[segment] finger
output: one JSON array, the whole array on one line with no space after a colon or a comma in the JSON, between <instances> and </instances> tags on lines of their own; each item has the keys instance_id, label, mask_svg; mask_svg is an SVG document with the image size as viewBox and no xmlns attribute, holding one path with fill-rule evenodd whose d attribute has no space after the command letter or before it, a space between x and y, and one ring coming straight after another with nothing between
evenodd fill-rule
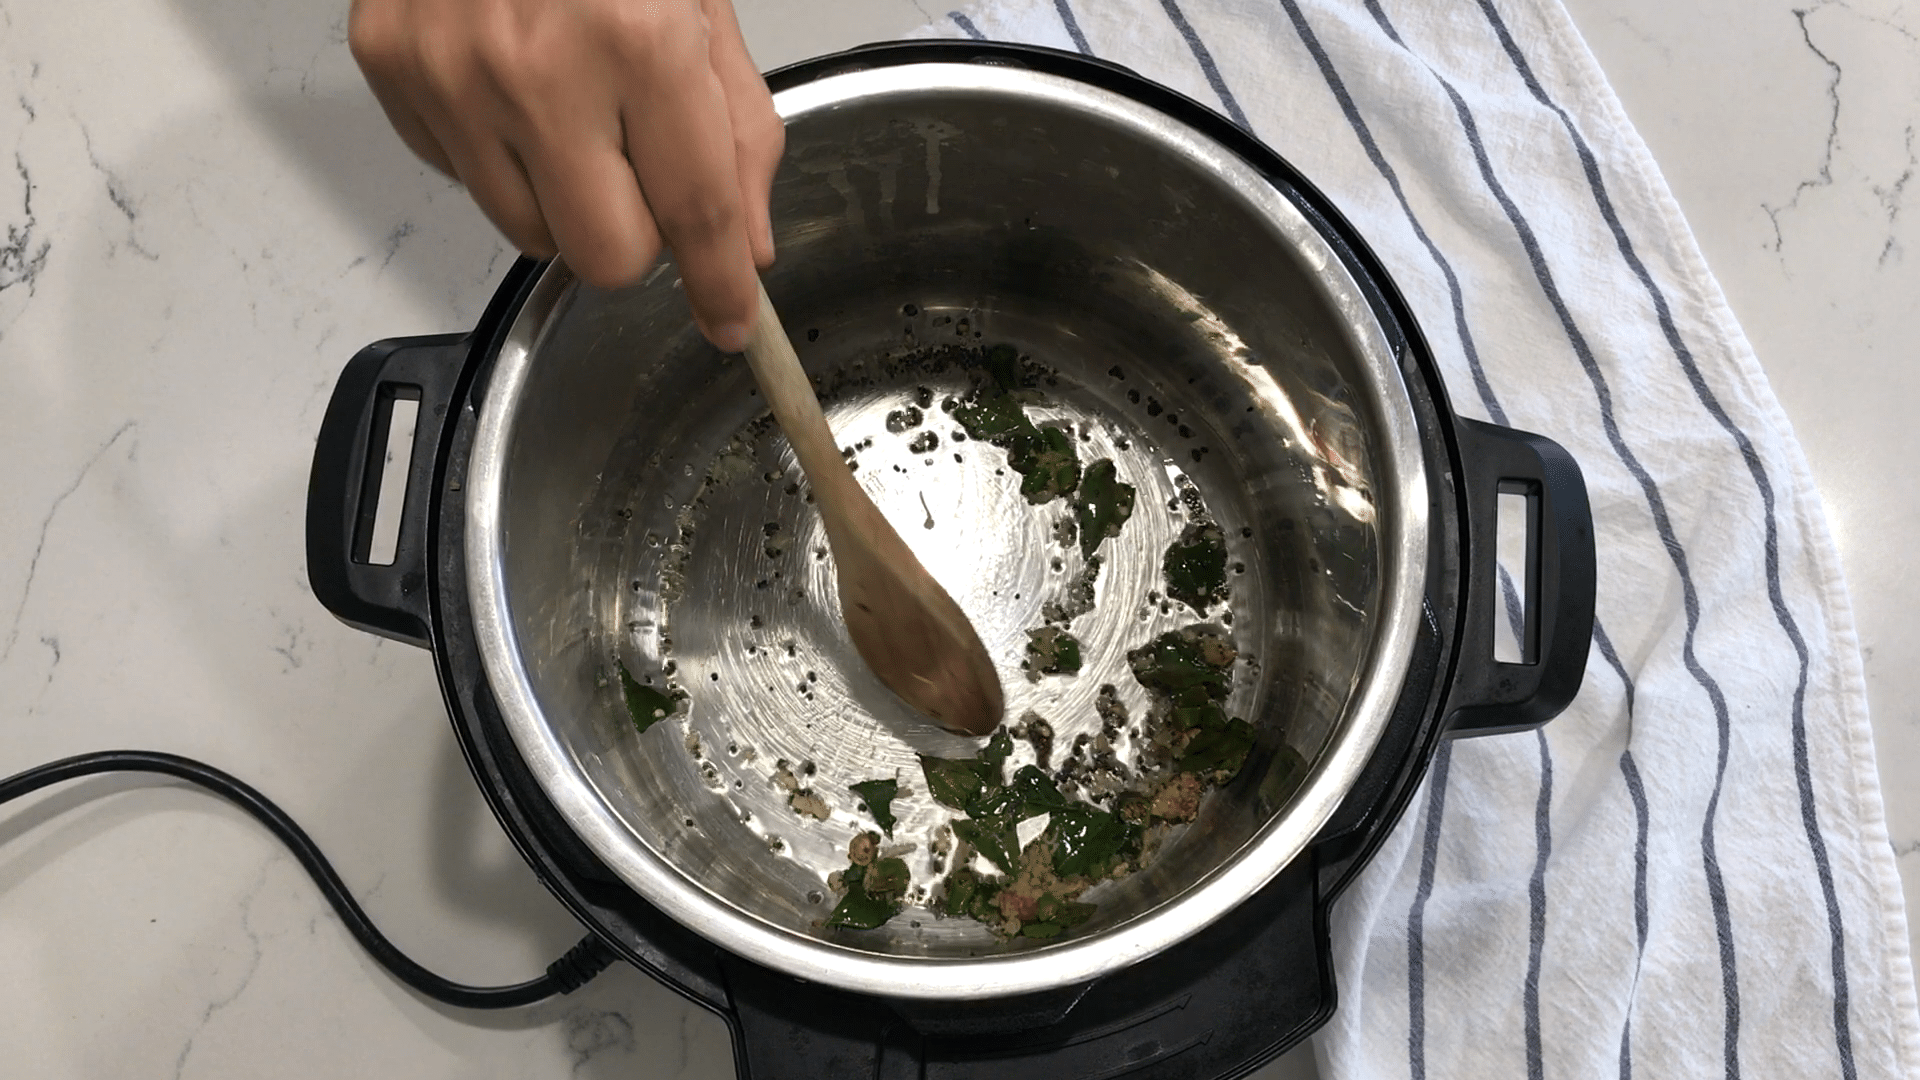
<instances>
[{"instance_id":1,"label":"finger","mask_svg":"<svg viewBox=\"0 0 1920 1080\"><path fill-rule=\"evenodd\" d=\"M757 302L757 279L733 149L725 124L724 98L711 72L706 72L694 93L693 119L684 116L628 113L633 167L666 243L673 248L694 316L709 339L725 351L742 350Z\"/></svg>"},{"instance_id":2,"label":"finger","mask_svg":"<svg viewBox=\"0 0 1920 1080\"><path fill-rule=\"evenodd\" d=\"M409 104L400 88L407 84L408 52L405 47L405 33L396 21L398 11L397 6L354 0L349 17L349 46L366 76L369 88L404 144L418 156L449 177L455 173L451 161L418 112Z\"/></svg>"},{"instance_id":3,"label":"finger","mask_svg":"<svg viewBox=\"0 0 1920 1080\"><path fill-rule=\"evenodd\" d=\"M662 243L631 166L618 143L618 115L608 117L608 134L598 134L545 125L525 158L538 202L550 231L570 267L585 280L603 288L617 288L637 282L658 257Z\"/></svg>"},{"instance_id":4,"label":"finger","mask_svg":"<svg viewBox=\"0 0 1920 1080\"><path fill-rule=\"evenodd\" d=\"M785 146L785 129L765 81L751 57L733 8L722 0L704 0L711 26L710 56L724 91L731 120L744 210L749 220L748 234L756 264L763 268L773 263L775 252L769 211L772 185Z\"/></svg>"},{"instance_id":5,"label":"finger","mask_svg":"<svg viewBox=\"0 0 1920 1080\"><path fill-rule=\"evenodd\" d=\"M560 250L548 226L533 187L517 155L507 145L491 135L462 133L462 138L440 138L453 166L453 171L488 218L522 252L540 258L550 257Z\"/></svg>"},{"instance_id":6,"label":"finger","mask_svg":"<svg viewBox=\"0 0 1920 1080\"><path fill-rule=\"evenodd\" d=\"M450 157L419 114L404 105L388 105L384 95L376 91L376 95L392 126L403 142L415 155L446 176L457 178L458 174Z\"/></svg>"},{"instance_id":7,"label":"finger","mask_svg":"<svg viewBox=\"0 0 1920 1080\"><path fill-rule=\"evenodd\" d=\"M711 66L703 18L683 20L669 33L657 37L653 64L634 68L623 111L628 155L662 235L673 249L696 320L715 345L729 352L742 349L758 302L758 279L749 242L725 92Z\"/></svg>"}]
</instances>

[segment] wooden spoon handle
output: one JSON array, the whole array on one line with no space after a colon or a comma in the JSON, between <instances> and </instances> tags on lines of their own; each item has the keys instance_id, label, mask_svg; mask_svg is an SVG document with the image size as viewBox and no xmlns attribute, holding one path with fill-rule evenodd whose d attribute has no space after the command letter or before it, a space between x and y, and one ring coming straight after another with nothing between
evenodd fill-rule
<instances>
[{"instance_id":1,"label":"wooden spoon handle","mask_svg":"<svg viewBox=\"0 0 1920 1080\"><path fill-rule=\"evenodd\" d=\"M844 506L848 488L858 489L828 425L812 385L762 284L759 288L759 303L745 355L772 413L790 441L810 484L818 491L821 506ZM833 488L841 498L831 498L823 488Z\"/></svg>"}]
</instances>

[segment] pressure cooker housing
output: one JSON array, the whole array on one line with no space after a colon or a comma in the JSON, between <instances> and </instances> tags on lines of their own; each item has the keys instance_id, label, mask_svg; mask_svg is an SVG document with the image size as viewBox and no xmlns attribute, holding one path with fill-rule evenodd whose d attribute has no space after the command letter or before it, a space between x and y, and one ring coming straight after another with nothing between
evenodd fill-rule
<instances>
[{"instance_id":1,"label":"pressure cooker housing","mask_svg":"<svg viewBox=\"0 0 1920 1080\"><path fill-rule=\"evenodd\" d=\"M886 70L927 63L1008 65L1075 80L1166 114L1231 152L1310 222L1352 281L1405 385L1412 459L1426 495L1424 542L1403 585L1415 598L1397 675L1362 759L1341 781L1336 807L1316 815L1311 845L1262 887L1141 960L1029 993L893 1000L817 986L795 995L791 978L717 947L641 899L558 811L508 730L474 630L469 493L475 444L495 362L543 277L540 265L517 265L473 335L370 346L343 374L316 453L309 527L310 570L318 597L349 623L432 647L450 709L478 781L534 869L578 916L625 956L734 1023L743 1075L887 1075L888 1063L920 1062L927 1075L963 1075L984 1058L1011 1075L1106 1075L1126 1061L1172 1075L1225 1076L1254 1067L1319 1024L1334 1003L1325 932L1326 908L1399 815L1441 736L1536 726L1565 706L1581 680L1592 616L1593 566L1590 524L1577 468L1547 440L1454 418L1418 329L1379 266L1326 201L1272 153L1213 113L1117 68L1050 51L968 42L882 46L798 65L768 77L777 92L855 69ZM1492 566L1494 501L1503 489L1531 494L1538 511L1527 593L1536 632L1528 664L1495 664L1489 656L1498 601ZM393 397L418 395L424 403L398 558L391 568L367 565L364 547L377 487L373 447ZM961 1036L994 1032L987 1043Z\"/></svg>"}]
</instances>

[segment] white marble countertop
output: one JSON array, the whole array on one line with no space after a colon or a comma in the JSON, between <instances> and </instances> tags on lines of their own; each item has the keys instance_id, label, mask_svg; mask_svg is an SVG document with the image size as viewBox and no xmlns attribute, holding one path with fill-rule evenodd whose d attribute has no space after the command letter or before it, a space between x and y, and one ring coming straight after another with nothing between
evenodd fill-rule
<instances>
[{"instance_id":1,"label":"white marble countertop","mask_svg":"<svg viewBox=\"0 0 1920 1080\"><path fill-rule=\"evenodd\" d=\"M320 610L305 586L302 512L313 433L342 363L368 340L470 327L512 257L460 192L416 166L388 131L344 49L344 2L268 5L249 0L0 1L0 619L0 775L82 750L140 746L207 758L267 791L311 831L387 933L431 969L475 983L524 979L573 943L580 931L525 868L491 819L450 736L427 655L346 629ZM1920 629L1920 583L1905 562L1920 522L1919 454L1920 214L1904 208L1920 154L1920 18L1896 0L1756 0L1733 9L1701 0L1571 0L1570 8L1674 189L1801 438L1824 498L1854 598L1889 818L1910 905L1920 900ZM65 786L0 813L0 1036L9 1074L45 1080L151 1077L731 1077L730 1047L720 1022L624 967L570 998L505 1015L470 1015L427 1005L391 981L353 945L290 856L245 816L196 790L104 777ZM757 58L767 66L907 30L925 19L913 0L803 4L742 0ZM1296 1051L1260 1077L1312 1076L1311 1055Z\"/></svg>"}]
</instances>

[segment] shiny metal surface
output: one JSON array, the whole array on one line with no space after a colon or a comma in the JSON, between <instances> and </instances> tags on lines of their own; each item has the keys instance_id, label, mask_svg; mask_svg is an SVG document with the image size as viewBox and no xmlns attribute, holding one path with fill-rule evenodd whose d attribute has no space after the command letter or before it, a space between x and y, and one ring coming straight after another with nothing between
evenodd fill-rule
<instances>
[{"instance_id":1,"label":"shiny metal surface","mask_svg":"<svg viewBox=\"0 0 1920 1080\"><path fill-rule=\"evenodd\" d=\"M765 421L744 362L716 356L691 327L670 265L633 290L585 289L554 265L520 314L491 376L471 470L468 559L481 652L518 749L580 836L630 885L675 918L741 955L805 978L894 997L971 998L1019 993L1090 978L1171 946L1259 889L1310 841L1370 754L1401 685L1420 599L1426 496L1410 408L1379 327L1330 249L1288 202L1219 145L1127 99L1051 76L1001 67L926 64L833 76L778 96L790 149L773 197L781 260L766 278L864 486L973 620L1002 667L1011 721L1031 708L1051 721L1058 746L1098 727L1091 701L1109 683L1137 717L1146 703L1123 655L1161 631L1200 620L1158 599L1161 552L1188 520L1178 489L1191 483L1229 537L1231 633L1243 656L1230 710L1257 723L1263 740L1245 771L1146 870L1088 893L1101 913L1061 943L999 942L981 926L912 908L878 931L822 931L848 838L869 824L846 785L896 775L912 793L895 804L917 887L932 887L931 832L950 815L927 798L914 754L967 755L975 745L918 720L858 663L834 607L833 570L789 450ZM1059 373L1034 415L1072 425L1085 462L1107 455L1139 493L1134 519L1105 548L1095 609L1073 623L1088 657L1080 675L1031 681L1018 669L1026 634L1081 571L1080 551L1054 535L1065 507L1026 505L999 449L958 439L941 403L966 385L939 348L1010 342ZM684 711L640 736L627 721L611 669L615 658L687 692ZM829 822L800 817L771 778L783 759L831 808ZM1270 766L1283 742L1312 763L1304 782ZM920 426L889 431L889 413L920 408Z\"/></svg>"}]
</instances>

